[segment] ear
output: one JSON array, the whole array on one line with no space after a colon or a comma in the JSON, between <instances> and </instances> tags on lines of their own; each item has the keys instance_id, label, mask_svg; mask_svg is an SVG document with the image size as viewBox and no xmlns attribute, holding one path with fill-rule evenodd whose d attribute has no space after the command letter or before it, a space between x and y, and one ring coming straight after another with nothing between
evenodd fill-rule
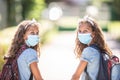
<instances>
[{"instance_id":1,"label":"ear","mask_svg":"<svg viewBox=\"0 0 120 80\"><path fill-rule=\"evenodd\" d=\"M93 39L95 35L95 32L93 31L91 36L92 36Z\"/></svg>"},{"instance_id":2,"label":"ear","mask_svg":"<svg viewBox=\"0 0 120 80\"><path fill-rule=\"evenodd\" d=\"M26 40L27 38L26 34L25 36L24 34L23 39Z\"/></svg>"}]
</instances>

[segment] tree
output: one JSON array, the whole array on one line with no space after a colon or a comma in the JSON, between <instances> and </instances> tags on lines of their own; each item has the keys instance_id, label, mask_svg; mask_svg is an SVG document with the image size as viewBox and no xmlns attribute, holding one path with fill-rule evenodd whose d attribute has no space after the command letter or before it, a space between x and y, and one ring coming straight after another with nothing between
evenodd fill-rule
<instances>
[{"instance_id":1,"label":"tree","mask_svg":"<svg viewBox=\"0 0 120 80\"><path fill-rule=\"evenodd\" d=\"M107 4L108 4L109 8L110 6L111 16L111 20L120 20L120 16L119 18L120 14L120 9L119 11L120 5L120 0L103 0L101 1Z\"/></svg>"},{"instance_id":2,"label":"tree","mask_svg":"<svg viewBox=\"0 0 120 80\"><path fill-rule=\"evenodd\" d=\"M11 26L18 24L21 20L28 19L33 19L31 18L40 19L40 17L41 13L45 6L45 4L44 0L6 0L7 6L7 21L8 19L7 24L8 27Z\"/></svg>"},{"instance_id":3,"label":"tree","mask_svg":"<svg viewBox=\"0 0 120 80\"><path fill-rule=\"evenodd\" d=\"M6 0L7 6L7 26L10 26L15 24L16 23L15 16L15 0Z\"/></svg>"},{"instance_id":4,"label":"tree","mask_svg":"<svg viewBox=\"0 0 120 80\"><path fill-rule=\"evenodd\" d=\"M120 6L120 0L113 0L112 3L111 10L111 14L112 20L120 20L120 8L119 10Z\"/></svg>"},{"instance_id":5,"label":"tree","mask_svg":"<svg viewBox=\"0 0 120 80\"><path fill-rule=\"evenodd\" d=\"M30 19L35 18L36 19L40 19L40 15L45 6L45 4L44 0L22 0L22 15L23 19Z\"/></svg>"}]
</instances>

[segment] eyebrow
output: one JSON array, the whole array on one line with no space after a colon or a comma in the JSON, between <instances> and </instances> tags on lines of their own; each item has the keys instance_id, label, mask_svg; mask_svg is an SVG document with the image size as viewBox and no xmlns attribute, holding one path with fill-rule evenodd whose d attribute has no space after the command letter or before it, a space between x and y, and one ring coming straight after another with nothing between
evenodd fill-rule
<instances>
[{"instance_id":1,"label":"eyebrow","mask_svg":"<svg viewBox=\"0 0 120 80\"><path fill-rule=\"evenodd\" d=\"M91 29L89 28L85 28L89 30Z\"/></svg>"}]
</instances>

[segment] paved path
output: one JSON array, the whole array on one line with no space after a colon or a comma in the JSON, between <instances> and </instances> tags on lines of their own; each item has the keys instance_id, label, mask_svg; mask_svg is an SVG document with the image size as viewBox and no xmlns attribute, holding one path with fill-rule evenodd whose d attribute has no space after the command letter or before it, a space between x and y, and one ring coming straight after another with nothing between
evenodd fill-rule
<instances>
[{"instance_id":1,"label":"paved path","mask_svg":"<svg viewBox=\"0 0 120 80\"><path fill-rule=\"evenodd\" d=\"M74 54L75 37L75 32L61 32L59 35L54 37L52 42L44 46L41 50L41 55L39 65L41 71L42 77L43 75L44 80L70 80L72 75L76 69L77 66L79 62L78 58L77 60ZM115 53L119 56L120 56L120 54L117 53L120 53L120 46L118 46L118 42L117 44L113 39L112 40L108 34L105 34L107 41L110 47L114 52Z\"/></svg>"}]
</instances>

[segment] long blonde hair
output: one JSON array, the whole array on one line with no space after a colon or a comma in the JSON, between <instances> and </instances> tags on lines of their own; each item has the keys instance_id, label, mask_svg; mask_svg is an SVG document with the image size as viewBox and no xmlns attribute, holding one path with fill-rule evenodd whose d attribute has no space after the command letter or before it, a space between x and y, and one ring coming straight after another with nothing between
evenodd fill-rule
<instances>
[{"instance_id":1,"label":"long blonde hair","mask_svg":"<svg viewBox=\"0 0 120 80\"><path fill-rule=\"evenodd\" d=\"M12 41L11 46L9 49L7 56L11 57L15 57L15 53L16 55L18 51L21 47L21 46L25 44L25 42L23 38L25 34L29 29L31 27L39 27L39 23L36 22L32 23L31 22L33 21L29 20L25 20L21 22L18 26L18 28L16 32ZM31 47L31 48L35 49L40 55L40 51L39 44L35 45L37 46Z\"/></svg>"},{"instance_id":2,"label":"long blonde hair","mask_svg":"<svg viewBox=\"0 0 120 80\"><path fill-rule=\"evenodd\" d=\"M80 56L82 53L83 49L87 47L88 45L83 44L79 41L78 36L79 29L82 24L86 24L87 26L91 27L92 31L94 31L95 35L94 33L94 37L92 41L93 43L91 44L97 44L99 46L100 50L107 52L111 57L111 55L112 53L105 41L104 36L101 29L96 22L92 19L83 19L79 21L79 25L76 30L77 32L75 33L77 33L75 42L76 42L75 50L74 50L77 57L81 57Z\"/></svg>"}]
</instances>

